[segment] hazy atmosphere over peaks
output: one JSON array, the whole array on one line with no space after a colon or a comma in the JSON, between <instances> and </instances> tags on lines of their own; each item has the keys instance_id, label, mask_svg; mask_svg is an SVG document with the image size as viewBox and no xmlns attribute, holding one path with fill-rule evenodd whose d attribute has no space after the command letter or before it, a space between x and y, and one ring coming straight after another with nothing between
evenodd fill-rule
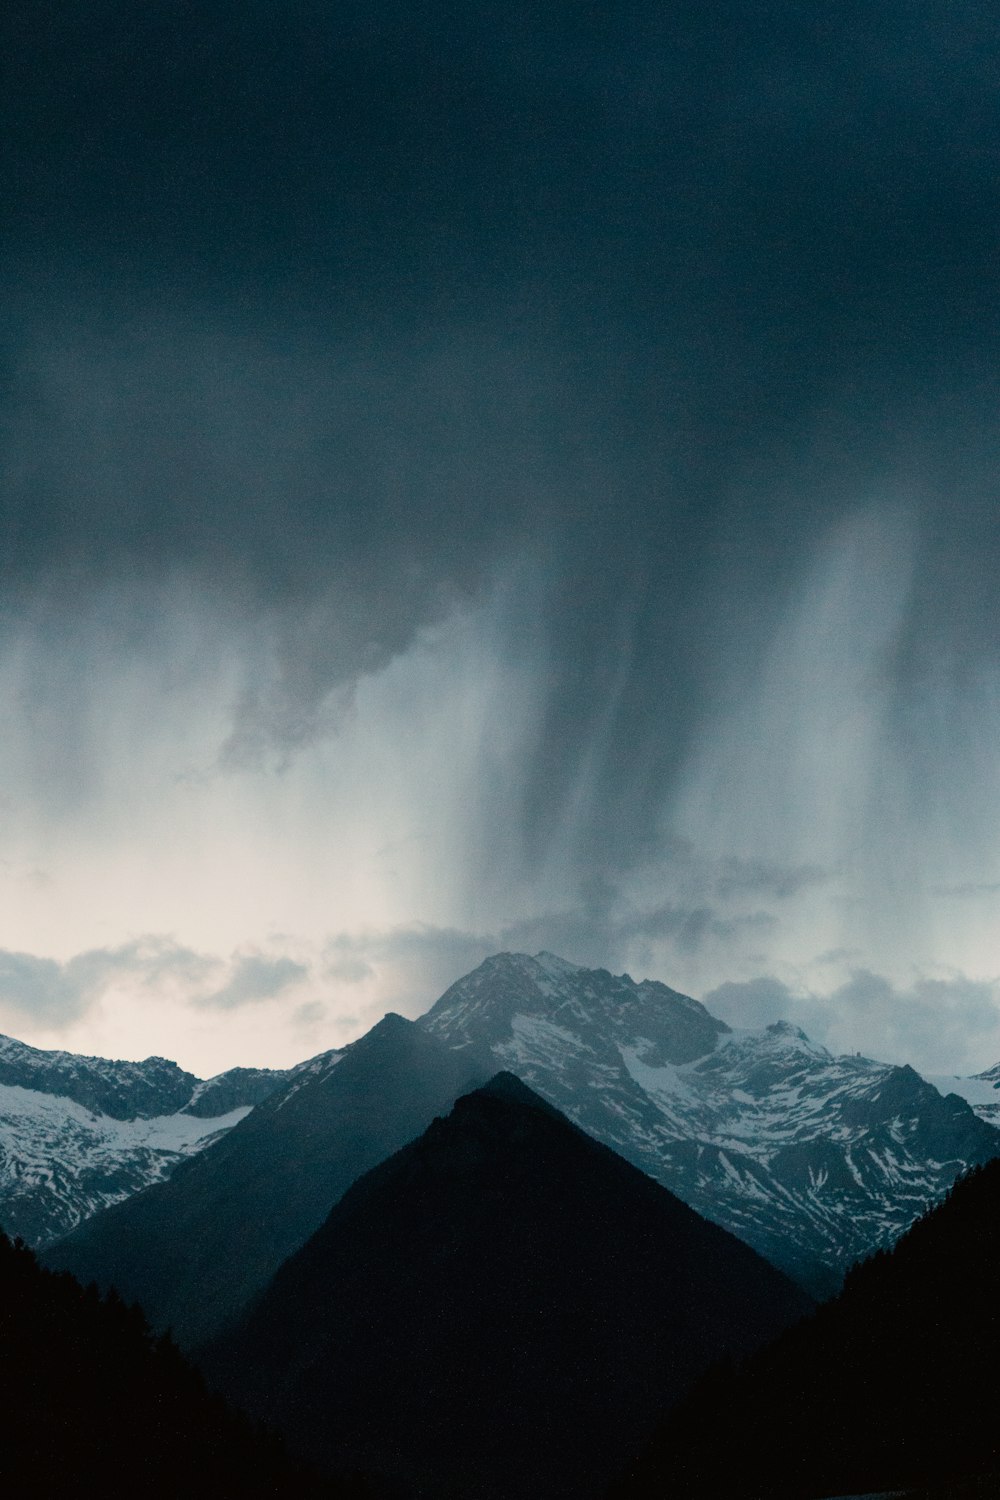
<instances>
[{"instance_id":1,"label":"hazy atmosphere over peaks","mask_svg":"<svg viewBox=\"0 0 1000 1500\"><path fill-rule=\"evenodd\" d=\"M516 946L666 979L739 1025L787 1015L825 1042L944 1070L983 1067L1000 1057L995 934L1000 893L996 281L1000 124L994 103L1000 21L982 4L572 4L219 3L13 2L2 27L3 548L0 552L0 1027L35 1043L125 1055L165 1052L200 1072L246 1062L280 1065L356 1034L388 1006L414 1014L491 949Z\"/></svg>"}]
</instances>

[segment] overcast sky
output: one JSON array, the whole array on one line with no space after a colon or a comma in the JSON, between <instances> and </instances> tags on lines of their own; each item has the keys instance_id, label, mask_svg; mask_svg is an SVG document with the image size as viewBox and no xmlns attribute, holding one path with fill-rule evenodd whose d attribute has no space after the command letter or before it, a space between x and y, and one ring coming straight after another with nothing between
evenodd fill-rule
<instances>
[{"instance_id":1,"label":"overcast sky","mask_svg":"<svg viewBox=\"0 0 1000 1500\"><path fill-rule=\"evenodd\" d=\"M3 383L0 648L0 1028L37 1044L136 1057L156 1050L205 1073L236 1063L284 1064L357 1034L390 1007L414 1015L490 951L510 946L665 979L742 1025L789 1016L829 1045L958 1072L1000 1060L1000 914L997 395L1000 21L981 2L860 4L435 2L14 1L1 22Z\"/></svg>"}]
</instances>

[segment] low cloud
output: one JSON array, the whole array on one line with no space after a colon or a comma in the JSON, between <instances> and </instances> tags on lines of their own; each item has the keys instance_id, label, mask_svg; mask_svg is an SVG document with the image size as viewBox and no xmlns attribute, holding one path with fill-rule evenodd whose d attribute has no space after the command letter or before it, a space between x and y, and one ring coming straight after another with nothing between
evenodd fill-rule
<instances>
[{"instance_id":1,"label":"low cloud","mask_svg":"<svg viewBox=\"0 0 1000 1500\"><path fill-rule=\"evenodd\" d=\"M941 1059L951 1059L950 1072L973 1071L997 1060L992 1052L983 1060L984 1046L1000 1050L1000 1017L996 987L992 982L972 980L960 974L947 978L920 978L907 988L896 988L885 977L860 969L829 998L840 1031L846 1038L853 1031L867 1040L859 1043L892 1060L906 1061L930 1071L941 1071Z\"/></svg>"},{"instance_id":2,"label":"low cloud","mask_svg":"<svg viewBox=\"0 0 1000 1500\"><path fill-rule=\"evenodd\" d=\"M199 999L197 1003L206 1008L229 1010L275 998L290 986L306 979L309 973L307 966L284 956L272 957L257 953L239 955L233 961L228 979L221 988Z\"/></svg>"},{"instance_id":3,"label":"low cloud","mask_svg":"<svg viewBox=\"0 0 1000 1500\"><path fill-rule=\"evenodd\" d=\"M773 975L723 984L702 997L708 1010L733 1026L754 1028L785 1018L802 1027L812 1038L836 1052L860 1051L887 1062L907 1063L925 1072L963 1074L981 1070L1000 1057L1000 999L994 982L971 979L958 973L945 977L920 977L904 987L867 969L855 969L844 983L826 995L797 991Z\"/></svg>"},{"instance_id":4,"label":"low cloud","mask_svg":"<svg viewBox=\"0 0 1000 1500\"><path fill-rule=\"evenodd\" d=\"M344 984L362 986L379 982L381 992L388 995L388 1008L411 1012L415 1004L422 1008L458 978L502 946L497 936L419 923L387 929L338 934L331 938L324 949L322 972L324 977Z\"/></svg>"},{"instance_id":5,"label":"low cloud","mask_svg":"<svg viewBox=\"0 0 1000 1500\"><path fill-rule=\"evenodd\" d=\"M147 989L171 982L192 986L204 983L218 962L163 937L143 937L113 948L91 949L62 962L12 950L0 950L0 1007L44 1026L64 1025L83 1017L115 982L126 978Z\"/></svg>"},{"instance_id":6,"label":"low cloud","mask_svg":"<svg viewBox=\"0 0 1000 1500\"><path fill-rule=\"evenodd\" d=\"M34 1019L58 1023L77 1019L87 1008L87 998L83 990L70 982L65 967L55 961L16 951L4 950L0 953L0 1003L7 1009L29 1015Z\"/></svg>"},{"instance_id":7,"label":"low cloud","mask_svg":"<svg viewBox=\"0 0 1000 1500\"><path fill-rule=\"evenodd\" d=\"M698 954L716 944L726 944L749 931L764 932L774 927L775 919L765 911L727 917L710 905L667 902L648 908L585 905L561 912L551 912L505 927L500 934L500 947L528 950L548 949L590 966L619 968L635 962L651 962L652 948L665 943L683 957Z\"/></svg>"},{"instance_id":8,"label":"low cloud","mask_svg":"<svg viewBox=\"0 0 1000 1500\"><path fill-rule=\"evenodd\" d=\"M619 903L614 892L600 883L579 906L497 926L493 931L474 931L423 924L339 934L327 940L320 969L322 977L335 985L356 988L359 998L356 1014L358 1021L377 1019L378 1005L417 1016L454 982L492 954L502 951L535 952L548 950L584 966L623 969L663 970L663 964L652 955L665 945L680 955L699 953L715 945L726 946L751 933L770 932L775 920L764 911L729 918L708 905L663 903L645 909Z\"/></svg>"},{"instance_id":9,"label":"low cloud","mask_svg":"<svg viewBox=\"0 0 1000 1500\"><path fill-rule=\"evenodd\" d=\"M735 1027L753 1029L765 1026L782 1019L790 1019L800 1002L785 983L775 978L764 976L747 981L724 983L704 996L703 1002L713 1015Z\"/></svg>"},{"instance_id":10,"label":"low cloud","mask_svg":"<svg viewBox=\"0 0 1000 1500\"><path fill-rule=\"evenodd\" d=\"M174 998L202 1008L226 1010L274 998L290 986L308 978L308 967L288 957L238 951L228 961L190 949L165 936L144 936L115 947L90 949L63 962L23 952L0 949L0 1009L10 1014L12 1022L26 1021L43 1028L58 1028L77 1022L94 1010L111 990L124 986L163 998Z\"/></svg>"}]
</instances>

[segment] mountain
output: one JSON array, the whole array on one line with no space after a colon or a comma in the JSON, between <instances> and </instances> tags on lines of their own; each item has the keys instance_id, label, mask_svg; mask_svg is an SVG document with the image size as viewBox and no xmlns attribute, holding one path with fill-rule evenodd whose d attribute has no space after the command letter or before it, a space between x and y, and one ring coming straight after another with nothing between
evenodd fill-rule
<instances>
[{"instance_id":1,"label":"mountain","mask_svg":"<svg viewBox=\"0 0 1000 1500\"><path fill-rule=\"evenodd\" d=\"M450 1046L488 1048L497 1066L509 1069L596 1138L616 1150L705 1216L733 1232L817 1295L830 1294L854 1260L894 1241L965 1169L1000 1154L1000 1134L955 1094L945 1096L912 1070L857 1056L833 1056L785 1021L757 1030L733 1030L693 1000L660 983L581 968L550 954L496 954L448 990L419 1023Z\"/></svg>"},{"instance_id":2,"label":"mountain","mask_svg":"<svg viewBox=\"0 0 1000 1500\"><path fill-rule=\"evenodd\" d=\"M716 1371L675 1410L615 1495L619 1500L753 1500L800 1500L806 1496L892 1491L954 1497L1000 1494L1000 1453L995 1436L1000 1374L995 1355L1000 1327L1000 1161L994 1161L957 1184L948 1199L925 1216L888 1252L881 1252L849 1274L841 1295L736 1371Z\"/></svg>"},{"instance_id":3,"label":"mountain","mask_svg":"<svg viewBox=\"0 0 1000 1500\"><path fill-rule=\"evenodd\" d=\"M514 1077L503 1073L486 1086L458 1100L450 1115L353 1185L306 1245L284 1265L248 1315L200 1357L208 1376L249 1412L274 1423L296 1450L319 1464L339 1459L395 1482L400 1496L442 1500L582 1500L598 1494L650 1426L654 1415L716 1356L740 1354L803 1315L810 1302L792 1283L735 1238L704 1220L657 1184L579 1130Z\"/></svg>"},{"instance_id":4,"label":"mountain","mask_svg":"<svg viewBox=\"0 0 1000 1500\"><path fill-rule=\"evenodd\" d=\"M216 1500L230 1494L257 1500L292 1494L306 1500L361 1500L368 1492L362 1484L324 1480L289 1460L276 1439L266 1436L207 1392L200 1377L167 1341L152 1341L140 1313L113 1297L104 1301L72 1280L42 1270L29 1249L0 1235L0 1480L7 1493L37 1500L90 1493L108 1500L177 1500Z\"/></svg>"},{"instance_id":5,"label":"mountain","mask_svg":"<svg viewBox=\"0 0 1000 1500\"><path fill-rule=\"evenodd\" d=\"M287 1073L261 1069L236 1068L203 1082L171 1061L154 1055L141 1062L118 1061L63 1052L38 1050L11 1038L0 1036L0 1084L70 1099L92 1113L124 1121L162 1117L182 1112L204 1118L223 1115L236 1108L256 1104L285 1078Z\"/></svg>"},{"instance_id":6,"label":"mountain","mask_svg":"<svg viewBox=\"0 0 1000 1500\"><path fill-rule=\"evenodd\" d=\"M166 1059L153 1056L142 1062L117 1061L33 1048L7 1037L0 1037L0 1225L39 1248L49 1245L92 1214L169 1175L179 1162L199 1151L237 1123L287 1075L260 1069L235 1069L204 1082Z\"/></svg>"},{"instance_id":7,"label":"mountain","mask_svg":"<svg viewBox=\"0 0 1000 1500\"><path fill-rule=\"evenodd\" d=\"M156 1329L168 1327L185 1347L207 1338L263 1287L285 1258L305 1242L353 1180L419 1134L462 1093L489 1075L489 1063L474 1052L457 1052L402 1017L391 1014L343 1052L327 1052L294 1070L288 1080L211 1148L178 1168L168 1180L88 1220L46 1254L47 1263L105 1287L114 1284L127 1300L139 1300Z\"/></svg>"},{"instance_id":8,"label":"mountain","mask_svg":"<svg viewBox=\"0 0 1000 1500\"><path fill-rule=\"evenodd\" d=\"M927 1081L931 1083L943 1094L954 1093L965 1099L979 1118L996 1127L1000 1127L1000 1062L985 1071L968 1077L961 1077L956 1075L938 1076L927 1075Z\"/></svg>"}]
</instances>

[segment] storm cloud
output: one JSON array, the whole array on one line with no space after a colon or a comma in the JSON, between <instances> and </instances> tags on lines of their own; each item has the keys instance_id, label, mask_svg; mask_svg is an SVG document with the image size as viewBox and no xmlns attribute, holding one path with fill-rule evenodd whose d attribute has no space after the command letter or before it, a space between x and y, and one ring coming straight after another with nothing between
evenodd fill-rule
<instances>
[{"instance_id":1,"label":"storm cloud","mask_svg":"<svg viewBox=\"0 0 1000 1500\"><path fill-rule=\"evenodd\" d=\"M150 891L183 868L169 828L191 827L190 857L209 869L208 833L272 867L279 822L296 865L330 882L326 932L413 929L560 937L589 961L679 963L686 983L719 983L724 960L739 983L770 954L801 963L838 944L860 944L879 973L914 958L983 973L987 911L960 917L933 889L996 888L997 546L996 259L1000 132L995 106L998 23L974 4L803 7L528 4L287 4L28 4L0 21L9 74L1 97L4 296L0 681L13 726L0 850L10 867L86 860L85 848L147 837ZM253 947L290 914L237 876L225 883L226 934L191 933L194 946ZM377 841L406 843L369 878L331 873L320 839L357 870ZM152 908L129 917L143 931L177 926Z\"/></svg>"}]
</instances>

